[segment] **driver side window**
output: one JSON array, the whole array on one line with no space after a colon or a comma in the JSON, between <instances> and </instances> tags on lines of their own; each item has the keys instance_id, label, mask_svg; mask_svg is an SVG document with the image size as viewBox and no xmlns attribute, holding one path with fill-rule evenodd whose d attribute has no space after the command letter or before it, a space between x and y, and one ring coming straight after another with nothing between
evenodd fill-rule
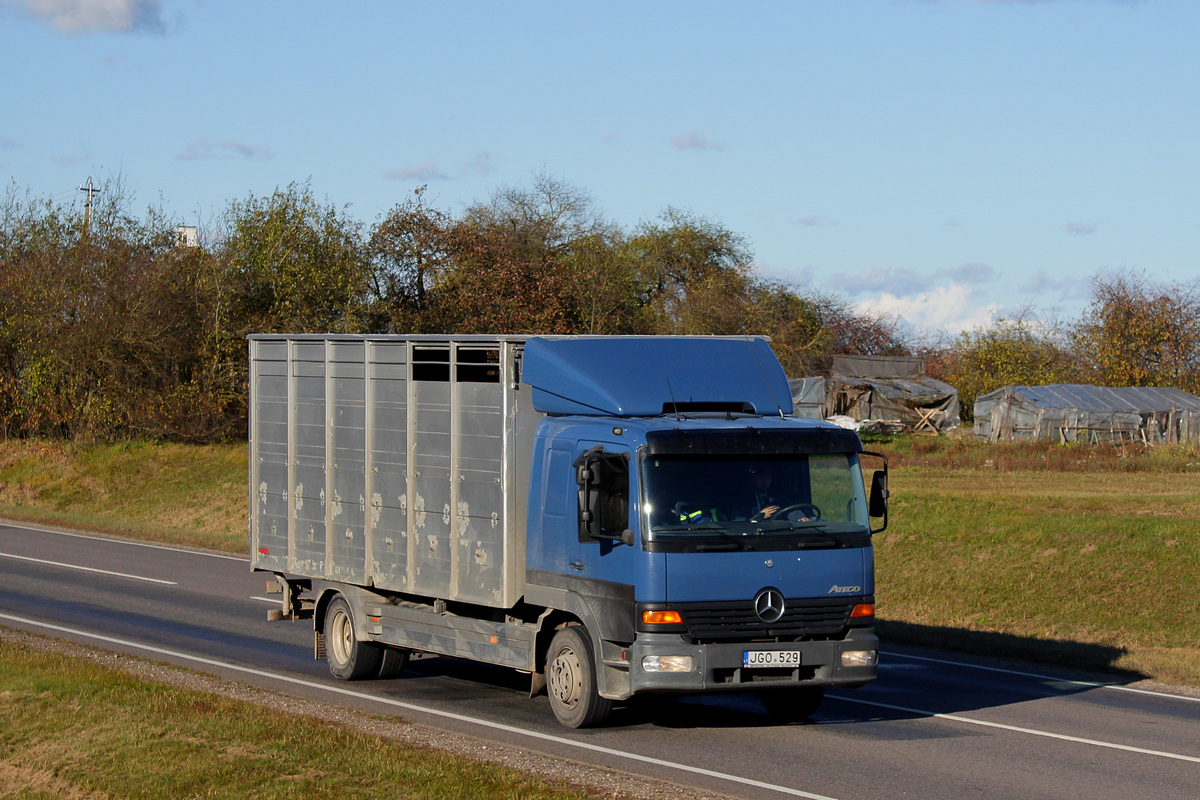
<instances>
[{"instance_id":1,"label":"driver side window","mask_svg":"<svg viewBox=\"0 0 1200 800\"><path fill-rule=\"evenodd\" d=\"M598 446L584 454L576 463L579 492L579 541L584 542L605 539L621 539L629 526L629 507L630 487L629 454L606 452Z\"/></svg>"}]
</instances>

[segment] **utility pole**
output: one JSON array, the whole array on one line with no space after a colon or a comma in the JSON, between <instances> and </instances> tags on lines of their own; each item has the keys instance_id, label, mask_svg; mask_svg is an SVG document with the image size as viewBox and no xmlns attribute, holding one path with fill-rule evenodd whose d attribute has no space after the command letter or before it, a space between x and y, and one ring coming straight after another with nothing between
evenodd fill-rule
<instances>
[{"instance_id":1,"label":"utility pole","mask_svg":"<svg viewBox=\"0 0 1200 800\"><path fill-rule=\"evenodd\" d=\"M87 196L85 207L85 232L90 232L90 218L93 196L101 192L101 188L94 186L89 175L86 186L80 186L78 190L86 192Z\"/></svg>"}]
</instances>

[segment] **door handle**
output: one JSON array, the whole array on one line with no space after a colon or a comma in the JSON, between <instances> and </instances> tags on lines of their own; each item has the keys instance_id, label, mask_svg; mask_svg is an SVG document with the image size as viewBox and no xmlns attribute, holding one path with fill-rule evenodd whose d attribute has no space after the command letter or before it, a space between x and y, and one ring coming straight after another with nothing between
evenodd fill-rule
<instances>
[{"instance_id":1,"label":"door handle","mask_svg":"<svg viewBox=\"0 0 1200 800\"><path fill-rule=\"evenodd\" d=\"M580 560L576 560L569 563L569 567L575 570L582 571L585 567L584 563Z\"/></svg>"}]
</instances>

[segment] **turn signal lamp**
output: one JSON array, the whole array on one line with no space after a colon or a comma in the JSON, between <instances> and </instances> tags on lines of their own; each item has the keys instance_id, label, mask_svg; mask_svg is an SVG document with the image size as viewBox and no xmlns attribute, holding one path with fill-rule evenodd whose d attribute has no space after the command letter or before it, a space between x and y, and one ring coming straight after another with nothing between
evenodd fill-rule
<instances>
[{"instance_id":1,"label":"turn signal lamp","mask_svg":"<svg viewBox=\"0 0 1200 800\"><path fill-rule=\"evenodd\" d=\"M682 624L682 618L678 611L672 610L647 610L642 612L642 622L649 625L664 624Z\"/></svg>"},{"instance_id":2,"label":"turn signal lamp","mask_svg":"<svg viewBox=\"0 0 1200 800\"><path fill-rule=\"evenodd\" d=\"M871 617L875 616L875 604L871 603L863 603L855 606L851 613L851 618L856 618Z\"/></svg>"}]
</instances>

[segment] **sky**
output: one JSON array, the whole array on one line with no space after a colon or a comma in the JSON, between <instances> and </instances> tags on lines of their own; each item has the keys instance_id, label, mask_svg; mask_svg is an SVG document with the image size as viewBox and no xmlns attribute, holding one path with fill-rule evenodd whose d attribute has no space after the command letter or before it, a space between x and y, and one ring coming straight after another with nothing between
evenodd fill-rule
<instances>
[{"instance_id":1,"label":"sky","mask_svg":"<svg viewBox=\"0 0 1200 800\"><path fill-rule=\"evenodd\" d=\"M1200 281L1200 3L1190 0L885 0L462 2L218 0L0 0L0 174L11 188L81 206L85 182L119 179L140 209L159 204L182 223L207 227L230 203L300 182L368 226L423 185L430 205L454 214L507 186L527 186L541 173L588 192L605 216L629 231L677 207L743 235L754 254L756 274L901 319L918 332L949 337L1022 314L1068 323L1085 313L1095 277L1125 273L1153 283Z\"/></svg>"}]
</instances>

